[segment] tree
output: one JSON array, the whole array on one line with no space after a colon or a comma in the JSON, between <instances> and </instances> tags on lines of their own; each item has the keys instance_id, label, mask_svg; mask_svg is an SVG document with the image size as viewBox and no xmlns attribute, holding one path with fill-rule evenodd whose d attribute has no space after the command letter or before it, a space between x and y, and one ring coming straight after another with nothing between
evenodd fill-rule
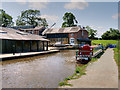
<instances>
[{"instance_id":1,"label":"tree","mask_svg":"<svg viewBox=\"0 0 120 90\"><path fill-rule=\"evenodd\" d=\"M92 29L88 26L86 26L87 30L89 34L89 37L90 39L94 39L97 34L97 30Z\"/></svg>"},{"instance_id":2,"label":"tree","mask_svg":"<svg viewBox=\"0 0 120 90\"><path fill-rule=\"evenodd\" d=\"M0 26L3 27L12 26L14 24L12 20L13 19L12 16L8 15L3 9L0 9Z\"/></svg>"},{"instance_id":3,"label":"tree","mask_svg":"<svg viewBox=\"0 0 120 90\"><path fill-rule=\"evenodd\" d=\"M78 26L76 25L78 22L73 14L71 13L66 12L63 17L63 21L65 22L62 23L62 27L67 27ZM75 25L75 23L76 23L76 24Z\"/></svg>"},{"instance_id":4,"label":"tree","mask_svg":"<svg viewBox=\"0 0 120 90\"><path fill-rule=\"evenodd\" d=\"M45 18L37 18L38 20L38 26L43 26L48 27L48 24Z\"/></svg>"},{"instance_id":5,"label":"tree","mask_svg":"<svg viewBox=\"0 0 120 90\"><path fill-rule=\"evenodd\" d=\"M22 11L20 17L19 15L17 21L16 19L16 24L17 26L24 25L31 25L38 26L39 25L48 26L47 22L45 18L39 18L40 14L40 11L38 10L34 10L30 9L28 10Z\"/></svg>"},{"instance_id":6,"label":"tree","mask_svg":"<svg viewBox=\"0 0 120 90\"><path fill-rule=\"evenodd\" d=\"M120 39L120 31L118 29L114 29L110 28L110 30L105 32L106 33L103 33L102 37L101 35L102 39L109 40L115 40Z\"/></svg>"}]
</instances>

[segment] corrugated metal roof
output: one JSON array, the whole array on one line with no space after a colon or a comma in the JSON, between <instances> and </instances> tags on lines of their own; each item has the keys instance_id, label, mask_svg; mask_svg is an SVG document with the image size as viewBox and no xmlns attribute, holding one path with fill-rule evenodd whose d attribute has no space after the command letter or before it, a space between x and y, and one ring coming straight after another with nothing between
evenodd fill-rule
<instances>
[{"instance_id":1,"label":"corrugated metal roof","mask_svg":"<svg viewBox=\"0 0 120 90\"><path fill-rule=\"evenodd\" d=\"M8 33L0 33L0 39L5 39L18 40L37 40L46 41L50 41L47 39L45 39L41 36L37 35L24 32L21 32L21 31L10 28L6 28L0 27L0 31L3 31Z\"/></svg>"},{"instance_id":2,"label":"corrugated metal roof","mask_svg":"<svg viewBox=\"0 0 120 90\"><path fill-rule=\"evenodd\" d=\"M52 29L54 28L50 29L46 29L43 31L42 35L47 34L62 33L67 33L78 32L80 30L84 30L82 28L78 27L64 27L66 28L62 28L54 29L56 28Z\"/></svg>"}]
</instances>

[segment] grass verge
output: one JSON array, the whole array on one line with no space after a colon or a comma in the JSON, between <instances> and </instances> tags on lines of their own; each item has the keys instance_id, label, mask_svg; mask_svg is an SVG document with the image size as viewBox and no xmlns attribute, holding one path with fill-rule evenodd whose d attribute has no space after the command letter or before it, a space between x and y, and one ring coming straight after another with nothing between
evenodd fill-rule
<instances>
[{"instance_id":1,"label":"grass verge","mask_svg":"<svg viewBox=\"0 0 120 90\"><path fill-rule=\"evenodd\" d=\"M120 39L117 44L117 48L112 49L114 50L114 58L118 66L119 76L119 80L120 78Z\"/></svg>"},{"instance_id":2,"label":"grass verge","mask_svg":"<svg viewBox=\"0 0 120 90\"><path fill-rule=\"evenodd\" d=\"M92 45L97 45L101 43L102 44L106 47L108 46L106 45L112 44L112 45L116 44L117 40L92 40Z\"/></svg>"}]
</instances>

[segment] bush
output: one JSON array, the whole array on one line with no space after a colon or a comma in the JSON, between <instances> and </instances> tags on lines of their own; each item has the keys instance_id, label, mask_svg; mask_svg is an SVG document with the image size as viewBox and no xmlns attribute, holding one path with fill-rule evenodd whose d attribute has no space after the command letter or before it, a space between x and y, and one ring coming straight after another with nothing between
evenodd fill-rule
<instances>
[{"instance_id":1,"label":"bush","mask_svg":"<svg viewBox=\"0 0 120 90\"><path fill-rule=\"evenodd\" d=\"M61 81L59 84L59 86L62 86L67 85L72 86L72 85L67 83L67 81Z\"/></svg>"},{"instance_id":2,"label":"bush","mask_svg":"<svg viewBox=\"0 0 120 90\"><path fill-rule=\"evenodd\" d=\"M66 80L71 80L73 78L70 76L66 78L64 79Z\"/></svg>"},{"instance_id":3,"label":"bush","mask_svg":"<svg viewBox=\"0 0 120 90\"><path fill-rule=\"evenodd\" d=\"M77 66L75 71L76 73L80 73L81 69L81 67Z\"/></svg>"}]
</instances>

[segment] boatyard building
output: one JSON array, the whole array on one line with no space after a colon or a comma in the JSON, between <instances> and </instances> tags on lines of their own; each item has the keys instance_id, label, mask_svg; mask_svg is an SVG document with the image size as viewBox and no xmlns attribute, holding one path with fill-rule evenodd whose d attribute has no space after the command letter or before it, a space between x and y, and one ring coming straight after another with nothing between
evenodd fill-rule
<instances>
[{"instance_id":1,"label":"boatyard building","mask_svg":"<svg viewBox=\"0 0 120 90\"><path fill-rule=\"evenodd\" d=\"M77 27L67 27L63 28L55 29L56 28L48 29L44 30L42 34L46 36L46 38L50 40L49 44L50 42L50 44L54 44L58 42L60 42L62 44L79 45L77 44L91 44L91 41L88 37L88 31L83 28Z\"/></svg>"},{"instance_id":2,"label":"boatyard building","mask_svg":"<svg viewBox=\"0 0 120 90\"><path fill-rule=\"evenodd\" d=\"M15 26L9 27L7 28L12 28L17 30L29 33L38 35L42 35L42 33L45 29L45 27L43 26L38 26L36 27L32 25L28 26Z\"/></svg>"},{"instance_id":3,"label":"boatyard building","mask_svg":"<svg viewBox=\"0 0 120 90\"><path fill-rule=\"evenodd\" d=\"M0 27L0 44L1 42L0 46L1 45L0 47L2 47L2 52L0 53L10 53L25 52L32 52L43 51L48 50L48 44L49 40L45 39L41 36L28 33L19 31L20 30L16 30L11 28L6 28Z\"/></svg>"}]
</instances>

